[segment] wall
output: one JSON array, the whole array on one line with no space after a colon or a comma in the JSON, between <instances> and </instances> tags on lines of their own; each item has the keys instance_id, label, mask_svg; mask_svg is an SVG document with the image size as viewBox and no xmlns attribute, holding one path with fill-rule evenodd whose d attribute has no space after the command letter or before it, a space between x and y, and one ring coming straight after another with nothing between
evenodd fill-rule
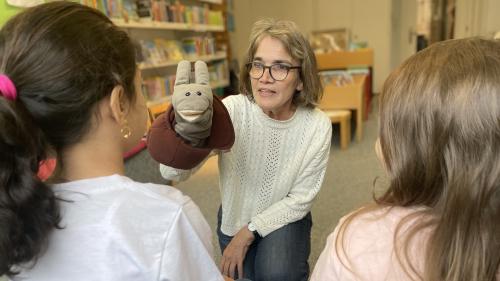
<instances>
[{"instance_id":1,"label":"wall","mask_svg":"<svg viewBox=\"0 0 500 281\"><path fill-rule=\"evenodd\" d=\"M11 17L17 13L21 9L10 6L6 2L6 0L0 0L0 26L4 26L2 25Z\"/></svg>"},{"instance_id":2,"label":"wall","mask_svg":"<svg viewBox=\"0 0 500 281\"><path fill-rule=\"evenodd\" d=\"M402 29L400 24L401 20L401 15L400 11L402 6L401 0L392 0L391 17L391 25L392 35L390 40L391 44L392 55L391 55L389 63L392 69L398 66L401 62L402 51L400 49L401 41L404 36L402 36Z\"/></svg>"},{"instance_id":3,"label":"wall","mask_svg":"<svg viewBox=\"0 0 500 281\"><path fill-rule=\"evenodd\" d=\"M358 42L364 41L368 43L368 46L374 49L374 91L379 92L382 85L388 75L392 69L391 64L391 53L392 44L391 40L393 32L391 24L392 1L388 0L314 0L317 4L314 11L313 19L315 23L314 28L320 30L339 28L349 28L351 35L351 41Z\"/></svg>"},{"instance_id":4,"label":"wall","mask_svg":"<svg viewBox=\"0 0 500 281\"><path fill-rule=\"evenodd\" d=\"M351 32L351 38L355 41L366 41L370 47L374 49L374 90L378 92L383 82L391 70L391 15L392 9L391 0L263 0L233 0L236 30L232 37L234 54L241 62L248 45L248 39L253 22L260 18L270 17L295 21L303 33L307 36L313 30L325 30L337 28L348 28Z\"/></svg>"},{"instance_id":5,"label":"wall","mask_svg":"<svg viewBox=\"0 0 500 281\"><path fill-rule=\"evenodd\" d=\"M304 5L304 0L233 0L235 25L235 31L231 36L232 49L235 57L241 63L248 46L251 29L254 22L260 19L267 18L286 19L295 21L303 34L308 34L312 28L313 9L312 5Z\"/></svg>"},{"instance_id":6,"label":"wall","mask_svg":"<svg viewBox=\"0 0 500 281\"><path fill-rule=\"evenodd\" d=\"M486 15L485 28L484 26L483 34L490 36L496 32L500 31L500 1L496 0L489 0L487 1L487 5L484 10L484 11Z\"/></svg>"},{"instance_id":7,"label":"wall","mask_svg":"<svg viewBox=\"0 0 500 281\"><path fill-rule=\"evenodd\" d=\"M354 0L352 30L352 40L357 41L366 41L369 47L373 48L374 52L374 65L373 70L374 92L380 92L382 86L386 78L392 70L391 65L391 40L393 32L391 28L391 16L392 6L390 0Z\"/></svg>"},{"instance_id":8,"label":"wall","mask_svg":"<svg viewBox=\"0 0 500 281\"><path fill-rule=\"evenodd\" d=\"M478 0L474 1L464 0L456 0L456 20L454 32L454 38L460 38L472 36L481 36L492 37L495 31L500 31L500 1L496 0Z\"/></svg>"}]
</instances>

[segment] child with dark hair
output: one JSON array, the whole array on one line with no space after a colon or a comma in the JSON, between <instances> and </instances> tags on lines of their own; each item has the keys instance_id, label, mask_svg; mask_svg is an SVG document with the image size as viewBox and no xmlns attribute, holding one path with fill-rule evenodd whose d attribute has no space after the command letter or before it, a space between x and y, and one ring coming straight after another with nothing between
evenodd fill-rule
<instances>
[{"instance_id":1,"label":"child with dark hair","mask_svg":"<svg viewBox=\"0 0 500 281\"><path fill-rule=\"evenodd\" d=\"M137 70L134 47L127 34L119 29L105 16L96 10L71 2L52 2L25 10L7 22L0 32L0 276L5 274L14 280L121 280L224 280L212 258L211 231L196 205L179 191L167 186L135 182L124 176L123 153L131 149L145 133L147 117L145 102L141 92L140 74ZM57 158L56 172L46 183L37 178L39 163L49 156Z\"/></svg>"}]
</instances>

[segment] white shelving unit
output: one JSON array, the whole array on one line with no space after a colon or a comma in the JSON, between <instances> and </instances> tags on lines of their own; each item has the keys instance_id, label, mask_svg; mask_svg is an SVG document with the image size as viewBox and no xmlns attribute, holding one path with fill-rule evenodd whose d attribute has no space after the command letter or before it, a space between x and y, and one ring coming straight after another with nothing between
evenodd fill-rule
<instances>
[{"instance_id":1,"label":"white shelving unit","mask_svg":"<svg viewBox=\"0 0 500 281\"><path fill-rule=\"evenodd\" d=\"M221 0L200 0L198 1L208 3L215 4L221 4L224 2Z\"/></svg>"},{"instance_id":2,"label":"white shelving unit","mask_svg":"<svg viewBox=\"0 0 500 281\"><path fill-rule=\"evenodd\" d=\"M176 68L180 60L188 60L192 62L199 60L205 61L208 65L211 87L221 94L220 89L229 85L229 74L228 59L230 52L228 40L218 40L222 37L228 38L226 31L226 15L225 10L226 0L147 0L143 3L129 3L125 6L109 4L112 2L121 0L109 0L106 6L103 1L78 0L83 4L99 10L108 16L114 24L123 29L143 48L144 62L140 63L138 67L142 74L143 80L143 91L147 99L150 116L154 117L165 111L170 103Z\"/></svg>"},{"instance_id":3,"label":"white shelving unit","mask_svg":"<svg viewBox=\"0 0 500 281\"><path fill-rule=\"evenodd\" d=\"M111 20L118 26L126 30L131 36L137 40L149 40L157 38L169 40L182 40L183 38L196 37L205 34L210 34L214 32L225 32L224 20L221 25L215 25L175 22L167 22L155 21L148 19L143 19L131 18L127 20L115 18ZM218 65L212 69L218 74L211 73L211 86L213 90L229 86L229 73L221 75L221 73L228 72L228 51L224 48L214 54L197 56L193 55L189 56L184 55L183 60L188 60L192 62L199 60L208 62L210 71L210 65L214 64ZM144 79L155 77L165 77L175 74L176 67L180 59L155 62L150 61L141 63L138 66L141 71ZM151 116L154 117L166 110L171 101L171 96L164 96L162 97L155 97L151 100L147 101L147 105L150 111ZM224 5L224 0L181 0L182 4L192 5L197 2L214 7L211 5L216 5L214 10L219 10L220 5ZM216 76L217 80L213 81Z\"/></svg>"},{"instance_id":4,"label":"white shelving unit","mask_svg":"<svg viewBox=\"0 0 500 281\"><path fill-rule=\"evenodd\" d=\"M113 22L118 26L123 28L142 29L151 29L170 30L185 31L208 32L221 32L225 30L224 26L213 25L197 24L178 23L172 22L143 21L132 21L126 22L123 20L118 19L114 19Z\"/></svg>"},{"instance_id":5,"label":"white shelving unit","mask_svg":"<svg viewBox=\"0 0 500 281\"><path fill-rule=\"evenodd\" d=\"M216 54L212 55L200 56L196 56L184 58L186 60L193 62L200 60L207 62L215 61L220 60L226 59L226 57L227 57L225 52L217 52ZM172 60L156 64L145 64L143 63L139 64L139 69L143 70L147 70L160 68L171 67L176 66L180 60Z\"/></svg>"}]
</instances>

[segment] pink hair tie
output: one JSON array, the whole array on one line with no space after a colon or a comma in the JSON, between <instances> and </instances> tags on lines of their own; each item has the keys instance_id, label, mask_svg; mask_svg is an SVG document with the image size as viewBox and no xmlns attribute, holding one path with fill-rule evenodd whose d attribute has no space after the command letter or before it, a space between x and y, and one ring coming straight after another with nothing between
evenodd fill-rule
<instances>
[{"instance_id":1,"label":"pink hair tie","mask_svg":"<svg viewBox=\"0 0 500 281\"><path fill-rule=\"evenodd\" d=\"M16 100L17 96L17 91L12 81L7 75L1 74L0 75L0 95L1 95L8 99L13 101Z\"/></svg>"}]
</instances>

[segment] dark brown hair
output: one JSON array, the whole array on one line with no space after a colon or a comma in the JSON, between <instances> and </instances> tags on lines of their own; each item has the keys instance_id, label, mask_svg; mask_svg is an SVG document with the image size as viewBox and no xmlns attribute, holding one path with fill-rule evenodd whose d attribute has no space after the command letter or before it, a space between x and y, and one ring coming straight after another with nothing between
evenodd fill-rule
<instances>
[{"instance_id":1,"label":"dark brown hair","mask_svg":"<svg viewBox=\"0 0 500 281\"><path fill-rule=\"evenodd\" d=\"M67 147L79 142L90 129L97 102L108 96L116 85L122 85L129 100L134 101L135 50L128 35L117 27L104 15L98 11L72 2L52 2L27 9L9 20L0 31L0 72L10 77L17 89L17 99L13 101L0 97L0 274L14 275L13 265L36 260L46 245L49 232L61 222L57 199L49 186L40 181L36 175L40 161L45 159L48 149L58 154ZM62 159L58 159L58 165L63 165Z\"/></svg>"},{"instance_id":2,"label":"dark brown hair","mask_svg":"<svg viewBox=\"0 0 500 281\"><path fill-rule=\"evenodd\" d=\"M388 190L376 200L378 207L391 206L414 207L417 211L400 222L393 239L398 259L410 276L418 276L419 280L434 281L494 281L500 262L500 41L472 38L437 43L411 57L389 76L384 85L380 98L380 123L379 134L381 147L390 182ZM423 272L418 272L416 264L411 261L410 244L415 235L424 231L429 233L425 251ZM340 228L343 234L353 218L374 208L366 208L350 217ZM398 232L409 227L405 234Z\"/></svg>"},{"instance_id":3,"label":"dark brown hair","mask_svg":"<svg viewBox=\"0 0 500 281\"><path fill-rule=\"evenodd\" d=\"M254 100L251 84L251 79L249 75L249 70L246 64L252 62L256 51L260 43L265 37L269 36L282 42L285 47L292 58L298 61L301 67L299 71L301 80L303 84L303 89L301 93L296 92L292 100L295 105L314 108L320 102L323 92L323 90L318 73L316 59L311 46L307 40L298 29L295 23L290 21L269 19L264 19L256 22L253 27L250 37L250 44L240 72L240 91L244 94L252 101Z\"/></svg>"}]
</instances>

